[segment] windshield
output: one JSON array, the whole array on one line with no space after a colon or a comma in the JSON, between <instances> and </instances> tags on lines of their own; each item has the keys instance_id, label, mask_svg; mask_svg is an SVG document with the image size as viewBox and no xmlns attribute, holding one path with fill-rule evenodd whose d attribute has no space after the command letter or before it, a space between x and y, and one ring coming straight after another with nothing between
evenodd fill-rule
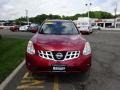
<instances>
[{"instance_id":1,"label":"windshield","mask_svg":"<svg viewBox=\"0 0 120 90\"><path fill-rule=\"evenodd\" d=\"M44 23L41 28L40 31L41 34L45 34L58 35L72 35L79 34L78 31L75 26L72 22L62 21L48 21Z\"/></svg>"}]
</instances>

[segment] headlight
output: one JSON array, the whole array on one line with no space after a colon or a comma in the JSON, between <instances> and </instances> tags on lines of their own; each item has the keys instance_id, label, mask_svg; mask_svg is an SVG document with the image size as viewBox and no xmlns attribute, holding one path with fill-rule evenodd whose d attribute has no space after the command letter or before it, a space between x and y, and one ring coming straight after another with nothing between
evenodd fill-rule
<instances>
[{"instance_id":1,"label":"headlight","mask_svg":"<svg viewBox=\"0 0 120 90\"><path fill-rule=\"evenodd\" d=\"M89 42L86 42L85 45L83 52L83 55L86 55L91 54L91 48Z\"/></svg>"},{"instance_id":2,"label":"headlight","mask_svg":"<svg viewBox=\"0 0 120 90\"><path fill-rule=\"evenodd\" d=\"M33 44L33 43L34 42L30 41L28 43L27 49L27 53L31 54L35 54L35 50Z\"/></svg>"}]
</instances>

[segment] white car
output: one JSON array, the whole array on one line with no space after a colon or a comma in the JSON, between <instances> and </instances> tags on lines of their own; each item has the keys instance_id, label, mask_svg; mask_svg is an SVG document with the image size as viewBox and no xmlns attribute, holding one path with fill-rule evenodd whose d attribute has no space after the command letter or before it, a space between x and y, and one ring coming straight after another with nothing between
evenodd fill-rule
<instances>
[{"instance_id":1,"label":"white car","mask_svg":"<svg viewBox=\"0 0 120 90\"><path fill-rule=\"evenodd\" d=\"M87 17L79 17L77 21L73 21L75 22L77 27L80 32L84 34L85 33L89 34L92 33L91 23L91 19Z\"/></svg>"},{"instance_id":2,"label":"white car","mask_svg":"<svg viewBox=\"0 0 120 90\"><path fill-rule=\"evenodd\" d=\"M92 26L92 30L101 30L102 27L95 25L96 26Z\"/></svg>"},{"instance_id":3,"label":"white car","mask_svg":"<svg viewBox=\"0 0 120 90\"><path fill-rule=\"evenodd\" d=\"M80 26L82 27L78 27L78 30L82 33L92 33L93 31L91 27L87 26Z\"/></svg>"},{"instance_id":4,"label":"white car","mask_svg":"<svg viewBox=\"0 0 120 90\"><path fill-rule=\"evenodd\" d=\"M30 25L23 25L25 26L21 26L19 29L19 31L27 31L29 26Z\"/></svg>"}]
</instances>

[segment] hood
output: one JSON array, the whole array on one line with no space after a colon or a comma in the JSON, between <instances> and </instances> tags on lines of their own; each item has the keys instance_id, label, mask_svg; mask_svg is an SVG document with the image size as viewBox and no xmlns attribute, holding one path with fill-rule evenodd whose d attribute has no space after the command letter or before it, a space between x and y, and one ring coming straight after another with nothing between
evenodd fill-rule
<instances>
[{"instance_id":1,"label":"hood","mask_svg":"<svg viewBox=\"0 0 120 90\"><path fill-rule=\"evenodd\" d=\"M34 43L35 49L42 50L57 51L64 51L79 50L83 50L85 43L86 42L84 38L80 35L47 35L37 34L33 37L33 41Z\"/></svg>"}]
</instances>

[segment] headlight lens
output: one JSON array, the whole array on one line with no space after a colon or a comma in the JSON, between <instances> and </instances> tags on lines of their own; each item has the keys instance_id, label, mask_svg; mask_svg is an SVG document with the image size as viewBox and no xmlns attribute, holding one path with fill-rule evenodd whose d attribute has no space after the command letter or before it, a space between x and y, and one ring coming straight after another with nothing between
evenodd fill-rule
<instances>
[{"instance_id":1,"label":"headlight lens","mask_svg":"<svg viewBox=\"0 0 120 90\"><path fill-rule=\"evenodd\" d=\"M27 53L31 54L35 54L35 50L33 44L33 43L34 42L30 41L28 43L27 49Z\"/></svg>"},{"instance_id":2,"label":"headlight lens","mask_svg":"<svg viewBox=\"0 0 120 90\"><path fill-rule=\"evenodd\" d=\"M83 55L87 55L91 54L91 48L89 42L86 42L85 45L83 52Z\"/></svg>"}]
</instances>

